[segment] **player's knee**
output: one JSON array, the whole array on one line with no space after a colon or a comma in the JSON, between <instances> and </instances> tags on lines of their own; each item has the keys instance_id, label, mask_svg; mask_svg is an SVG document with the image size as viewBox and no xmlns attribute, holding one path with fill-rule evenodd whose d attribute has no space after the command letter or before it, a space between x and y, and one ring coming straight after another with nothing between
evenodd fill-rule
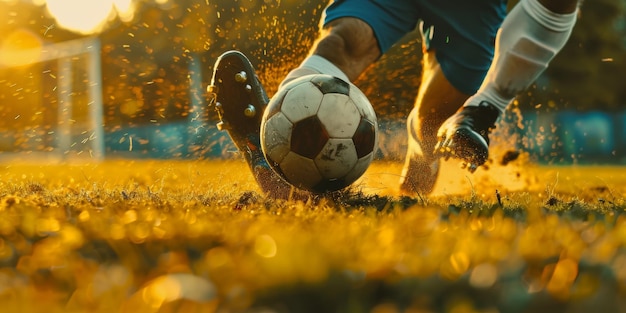
<instances>
[{"instance_id":1,"label":"player's knee","mask_svg":"<svg viewBox=\"0 0 626 313\"><path fill-rule=\"evenodd\" d=\"M342 57L347 57L350 53L347 42L344 37L340 33L334 32L329 32L318 42L315 53L325 57L330 60Z\"/></svg>"},{"instance_id":2,"label":"player's knee","mask_svg":"<svg viewBox=\"0 0 626 313\"><path fill-rule=\"evenodd\" d=\"M344 18L329 23L324 30L323 37L317 44L315 53L328 59L339 66L355 67L365 67L374 61L380 56L380 52L377 41L371 28L364 22L360 20L352 18Z\"/></svg>"}]
</instances>

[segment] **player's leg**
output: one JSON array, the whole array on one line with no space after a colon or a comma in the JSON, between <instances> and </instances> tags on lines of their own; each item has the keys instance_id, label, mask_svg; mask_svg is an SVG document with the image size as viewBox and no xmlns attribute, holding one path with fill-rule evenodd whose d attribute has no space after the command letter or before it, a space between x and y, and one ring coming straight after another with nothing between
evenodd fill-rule
<instances>
[{"instance_id":1,"label":"player's leg","mask_svg":"<svg viewBox=\"0 0 626 313\"><path fill-rule=\"evenodd\" d=\"M436 136L438 127L461 106L469 96L453 86L445 76L435 55L435 51L425 51L422 64L422 77L415 104L407 119L407 126L408 140L407 151L400 181L400 188L403 192L411 194L415 193L427 194L432 191L439 172L439 157L433 153L437 138Z\"/></svg>"},{"instance_id":2,"label":"player's leg","mask_svg":"<svg viewBox=\"0 0 626 313\"><path fill-rule=\"evenodd\" d=\"M288 74L280 85L283 86L290 81L301 76L313 74L329 74L348 81L353 81L369 66L391 47L398 40L417 26L418 18L418 11L415 5L415 0L377 1L349 0L333 1L326 9L320 38L316 42L310 54L299 66Z\"/></svg>"},{"instance_id":3,"label":"player's leg","mask_svg":"<svg viewBox=\"0 0 626 313\"><path fill-rule=\"evenodd\" d=\"M414 0L399 0L386 2L384 8L379 7L381 3L374 1L351 0L335 1L326 9L326 15L320 38L316 43L310 55L303 61L299 67L291 71L281 83L281 87L292 80L305 75L316 74L329 74L348 81L354 81L361 73L384 53L397 41L417 26L419 14ZM437 84L442 81L434 61L433 69L428 79ZM436 137L432 136L431 141L431 151ZM425 107L435 107L434 103L429 102ZM457 101L456 109L463 101Z\"/></svg>"},{"instance_id":4,"label":"player's leg","mask_svg":"<svg viewBox=\"0 0 626 313\"><path fill-rule=\"evenodd\" d=\"M527 88L547 67L552 58L557 54L567 41L575 24L577 7L577 0L521 0L507 16L497 36L495 57L485 80L476 94L469 98L462 108L442 125L438 133L439 141L436 147L437 152L446 157L457 157L470 164L469 170L473 171L488 159L489 134L495 126L497 120L517 94Z\"/></svg>"},{"instance_id":5,"label":"player's leg","mask_svg":"<svg viewBox=\"0 0 626 313\"><path fill-rule=\"evenodd\" d=\"M296 78L307 75L324 73L331 75L342 79L346 81L353 81L371 64L380 57L381 53L377 40L371 27L364 21L358 18L348 17L340 17L325 24L321 31L321 35L315 44L310 55L302 62L300 66L289 73L282 82L279 88Z\"/></svg>"},{"instance_id":6,"label":"player's leg","mask_svg":"<svg viewBox=\"0 0 626 313\"><path fill-rule=\"evenodd\" d=\"M492 61L496 33L506 14L506 4L499 0L467 1L461 0L449 1L423 1L421 5L424 15L424 23L421 27L425 53L423 61L423 69L422 80L415 105L407 120L408 140L408 147L400 182L402 192L426 194L432 191L437 177L439 165L439 156L434 154L434 148L437 141L437 131L444 121L456 112L471 94L474 94L482 82ZM475 23L478 18L483 23Z\"/></svg>"}]
</instances>

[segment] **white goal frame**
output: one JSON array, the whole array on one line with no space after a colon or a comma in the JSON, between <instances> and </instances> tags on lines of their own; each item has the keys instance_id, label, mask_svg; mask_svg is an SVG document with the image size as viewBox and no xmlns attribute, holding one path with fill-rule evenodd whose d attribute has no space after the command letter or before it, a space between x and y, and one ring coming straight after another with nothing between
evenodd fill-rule
<instances>
[{"instance_id":1,"label":"white goal frame","mask_svg":"<svg viewBox=\"0 0 626 313\"><path fill-rule=\"evenodd\" d=\"M58 62L57 85L56 91L58 98L58 122L55 126L54 136L54 151L58 152L61 159L66 159L73 146L72 137L72 113L73 75L72 60L78 56L83 56L86 63L88 103L89 111L88 126L90 148L89 153L91 158L96 161L104 160L105 148L103 109L102 75L101 70L101 45L98 37L86 37L80 39L44 45L32 54L28 51L19 51L14 52L40 56L36 59L31 60L26 64L19 64L21 66L56 60ZM15 65L4 65L0 62L0 70L11 69Z\"/></svg>"}]
</instances>

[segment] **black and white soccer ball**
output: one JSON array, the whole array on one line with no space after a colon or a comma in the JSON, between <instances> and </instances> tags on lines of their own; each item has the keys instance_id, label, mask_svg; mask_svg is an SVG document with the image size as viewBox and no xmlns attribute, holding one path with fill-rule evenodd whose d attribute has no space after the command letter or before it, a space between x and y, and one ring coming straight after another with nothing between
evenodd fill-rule
<instances>
[{"instance_id":1,"label":"black and white soccer ball","mask_svg":"<svg viewBox=\"0 0 626 313\"><path fill-rule=\"evenodd\" d=\"M270 101L262 119L261 130L261 144L263 152L272 169L286 181L296 187L318 193L340 190L348 186L362 176L373 160L378 142L378 124L374 109L364 94L351 83L329 75L315 74L295 79L283 87Z\"/></svg>"}]
</instances>

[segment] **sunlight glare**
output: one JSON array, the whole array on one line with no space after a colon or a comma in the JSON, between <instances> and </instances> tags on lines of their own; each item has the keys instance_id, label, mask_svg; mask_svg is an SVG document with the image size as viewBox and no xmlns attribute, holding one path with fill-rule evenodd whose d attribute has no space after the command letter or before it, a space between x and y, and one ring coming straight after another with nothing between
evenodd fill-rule
<instances>
[{"instance_id":1,"label":"sunlight glare","mask_svg":"<svg viewBox=\"0 0 626 313\"><path fill-rule=\"evenodd\" d=\"M46 4L49 14L55 18L59 26L79 33L88 34L101 31L108 21L116 15L124 22L132 20L134 13L133 0L46 0Z\"/></svg>"},{"instance_id":2,"label":"sunlight glare","mask_svg":"<svg viewBox=\"0 0 626 313\"><path fill-rule=\"evenodd\" d=\"M124 22L129 22L133 19L134 15L133 1L131 0L112 0L117 13L120 19Z\"/></svg>"},{"instance_id":3,"label":"sunlight glare","mask_svg":"<svg viewBox=\"0 0 626 313\"><path fill-rule=\"evenodd\" d=\"M89 0L47 0L47 10L56 20L60 26L70 30L82 33L91 33L102 28L105 22L113 10L113 5L111 1Z\"/></svg>"}]
</instances>

